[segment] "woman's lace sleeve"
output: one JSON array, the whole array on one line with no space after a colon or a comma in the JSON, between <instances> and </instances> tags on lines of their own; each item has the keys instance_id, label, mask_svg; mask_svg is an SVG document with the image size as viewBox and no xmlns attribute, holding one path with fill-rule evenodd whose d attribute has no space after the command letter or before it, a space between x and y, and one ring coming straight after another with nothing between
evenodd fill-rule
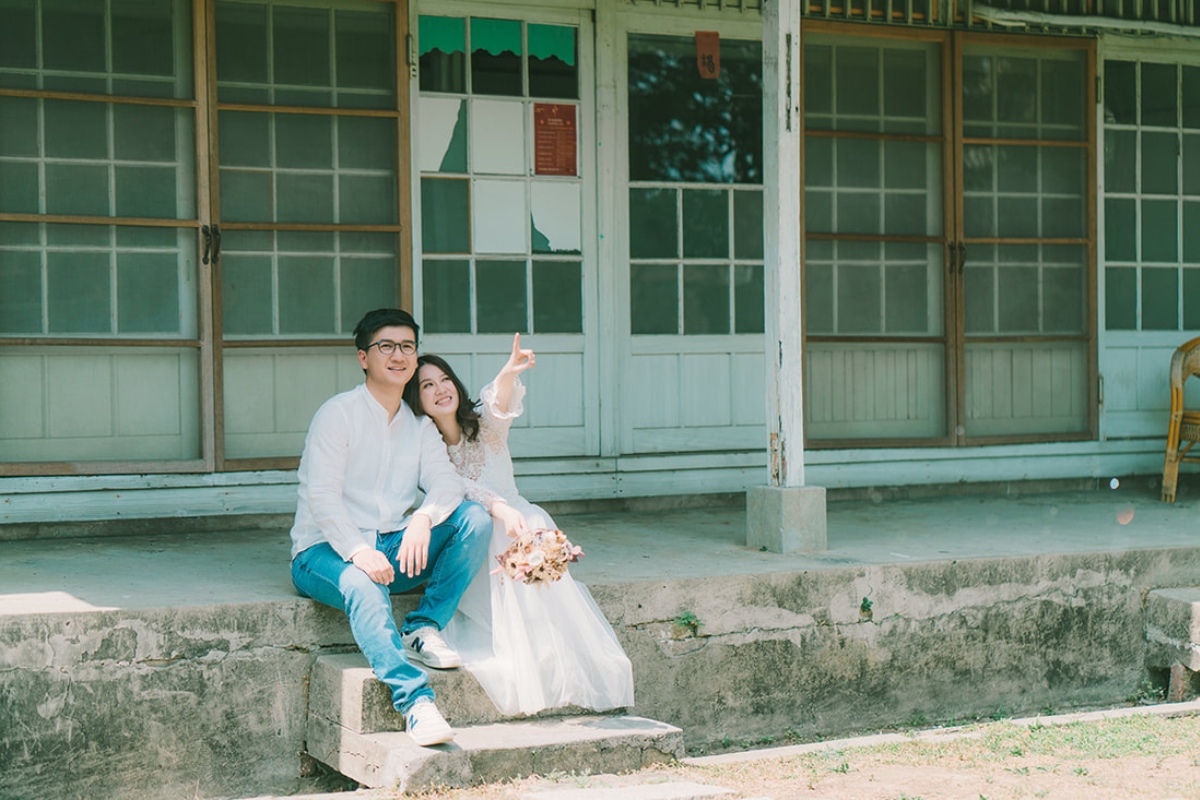
<instances>
[{"instance_id":1,"label":"woman's lace sleeve","mask_svg":"<svg viewBox=\"0 0 1200 800\"><path fill-rule=\"evenodd\" d=\"M502 495L488 488L478 481L466 479L464 479L464 494L465 498L478 503L490 512L492 503L496 501L503 501L504 499Z\"/></svg>"},{"instance_id":2,"label":"woman's lace sleeve","mask_svg":"<svg viewBox=\"0 0 1200 800\"><path fill-rule=\"evenodd\" d=\"M501 412L497 405L497 391L495 379L481 390L479 403L485 416L502 423L507 427L512 421L523 413L523 400L526 390L520 379L517 375L513 381L507 412Z\"/></svg>"}]
</instances>

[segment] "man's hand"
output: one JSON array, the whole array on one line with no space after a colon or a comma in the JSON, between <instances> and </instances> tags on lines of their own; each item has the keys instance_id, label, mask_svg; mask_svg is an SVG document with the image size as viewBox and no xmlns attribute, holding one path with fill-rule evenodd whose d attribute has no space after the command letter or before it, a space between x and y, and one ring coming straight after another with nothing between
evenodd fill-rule
<instances>
[{"instance_id":1,"label":"man's hand","mask_svg":"<svg viewBox=\"0 0 1200 800\"><path fill-rule=\"evenodd\" d=\"M523 515L502 501L497 501L491 504L490 512L491 516L502 524L506 534L510 537L516 538L527 531L527 524Z\"/></svg>"},{"instance_id":2,"label":"man's hand","mask_svg":"<svg viewBox=\"0 0 1200 800\"><path fill-rule=\"evenodd\" d=\"M395 580L395 571L387 557L381 552L372 548L357 551L351 558L351 562L370 577L372 581L385 586L389 585Z\"/></svg>"},{"instance_id":3,"label":"man's hand","mask_svg":"<svg viewBox=\"0 0 1200 800\"><path fill-rule=\"evenodd\" d=\"M414 514L408 526L404 531L397 556L397 561L400 569L407 577L412 578L424 571L428 562L429 547L431 536L431 519L424 514Z\"/></svg>"}]
</instances>

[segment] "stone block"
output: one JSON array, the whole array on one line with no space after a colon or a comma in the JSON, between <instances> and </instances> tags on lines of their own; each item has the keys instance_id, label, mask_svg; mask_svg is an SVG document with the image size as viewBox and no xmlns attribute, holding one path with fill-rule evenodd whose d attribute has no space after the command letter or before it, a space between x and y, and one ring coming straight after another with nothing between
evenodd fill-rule
<instances>
[{"instance_id":1,"label":"stone block","mask_svg":"<svg viewBox=\"0 0 1200 800\"><path fill-rule=\"evenodd\" d=\"M779 553L822 551L827 549L827 525L825 487L785 487L759 486L747 491L746 534L747 546Z\"/></svg>"}]
</instances>

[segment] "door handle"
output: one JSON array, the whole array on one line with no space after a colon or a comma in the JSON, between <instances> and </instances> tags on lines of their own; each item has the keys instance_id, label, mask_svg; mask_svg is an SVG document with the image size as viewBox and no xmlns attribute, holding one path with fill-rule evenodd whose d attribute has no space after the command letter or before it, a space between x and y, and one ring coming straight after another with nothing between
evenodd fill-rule
<instances>
[{"instance_id":1,"label":"door handle","mask_svg":"<svg viewBox=\"0 0 1200 800\"><path fill-rule=\"evenodd\" d=\"M961 276L963 273L967 257L967 252L965 246L961 241L957 245L958 256L957 261L958 271Z\"/></svg>"},{"instance_id":2,"label":"door handle","mask_svg":"<svg viewBox=\"0 0 1200 800\"><path fill-rule=\"evenodd\" d=\"M215 224L212 227L213 246L212 253L212 260L214 264L219 261L221 253L221 234L219 225Z\"/></svg>"},{"instance_id":3,"label":"door handle","mask_svg":"<svg viewBox=\"0 0 1200 800\"><path fill-rule=\"evenodd\" d=\"M947 245L948 251L948 265L949 273L952 277L956 273L957 267L957 256L958 254L957 243L953 242L949 242Z\"/></svg>"},{"instance_id":4,"label":"door handle","mask_svg":"<svg viewBox=\"0 0 1200 800\"><path fill-rule=\"evenodd\" d=\"M212 251L212 245L213 241L212 234L212 229L207 225L202 225L200 230L204 238L204 247L202 255L202 264L207 265L210 263L210 255Z\"/></svg>"}]
</instances>

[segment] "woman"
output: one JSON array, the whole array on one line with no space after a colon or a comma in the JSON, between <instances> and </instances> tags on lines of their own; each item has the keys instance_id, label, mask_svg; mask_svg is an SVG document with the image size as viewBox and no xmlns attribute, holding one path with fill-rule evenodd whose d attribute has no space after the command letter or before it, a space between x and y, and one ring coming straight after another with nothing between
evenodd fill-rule
<instances>
[{"instance_id":1,"label":"woman","mask_svg":"<svg viewBox=\"0 0 1200 800\"><path fill-rule=\"evenodd\" d=\"M440 431L456 469L467 480L467 497L484 505L495 519L489 560L472 581L444 635L503 714L533 714L543 709L572 705L595 709L626 707L633 704L632 665L586 587L574 581L569 572L557 581L533 587L490 572L513 537L529 530L557 528L544 510L520 497L506 440L512 420L521 415L524 387L518 375L536 364L533 351L520 349L519 334L515 336L511 355L495 379L482 390L479 403L474 403L448 363L436 355L420 356L417 377L406 389L406 400L415 413L429 415Z\"/></svg>"}]
</instances>

